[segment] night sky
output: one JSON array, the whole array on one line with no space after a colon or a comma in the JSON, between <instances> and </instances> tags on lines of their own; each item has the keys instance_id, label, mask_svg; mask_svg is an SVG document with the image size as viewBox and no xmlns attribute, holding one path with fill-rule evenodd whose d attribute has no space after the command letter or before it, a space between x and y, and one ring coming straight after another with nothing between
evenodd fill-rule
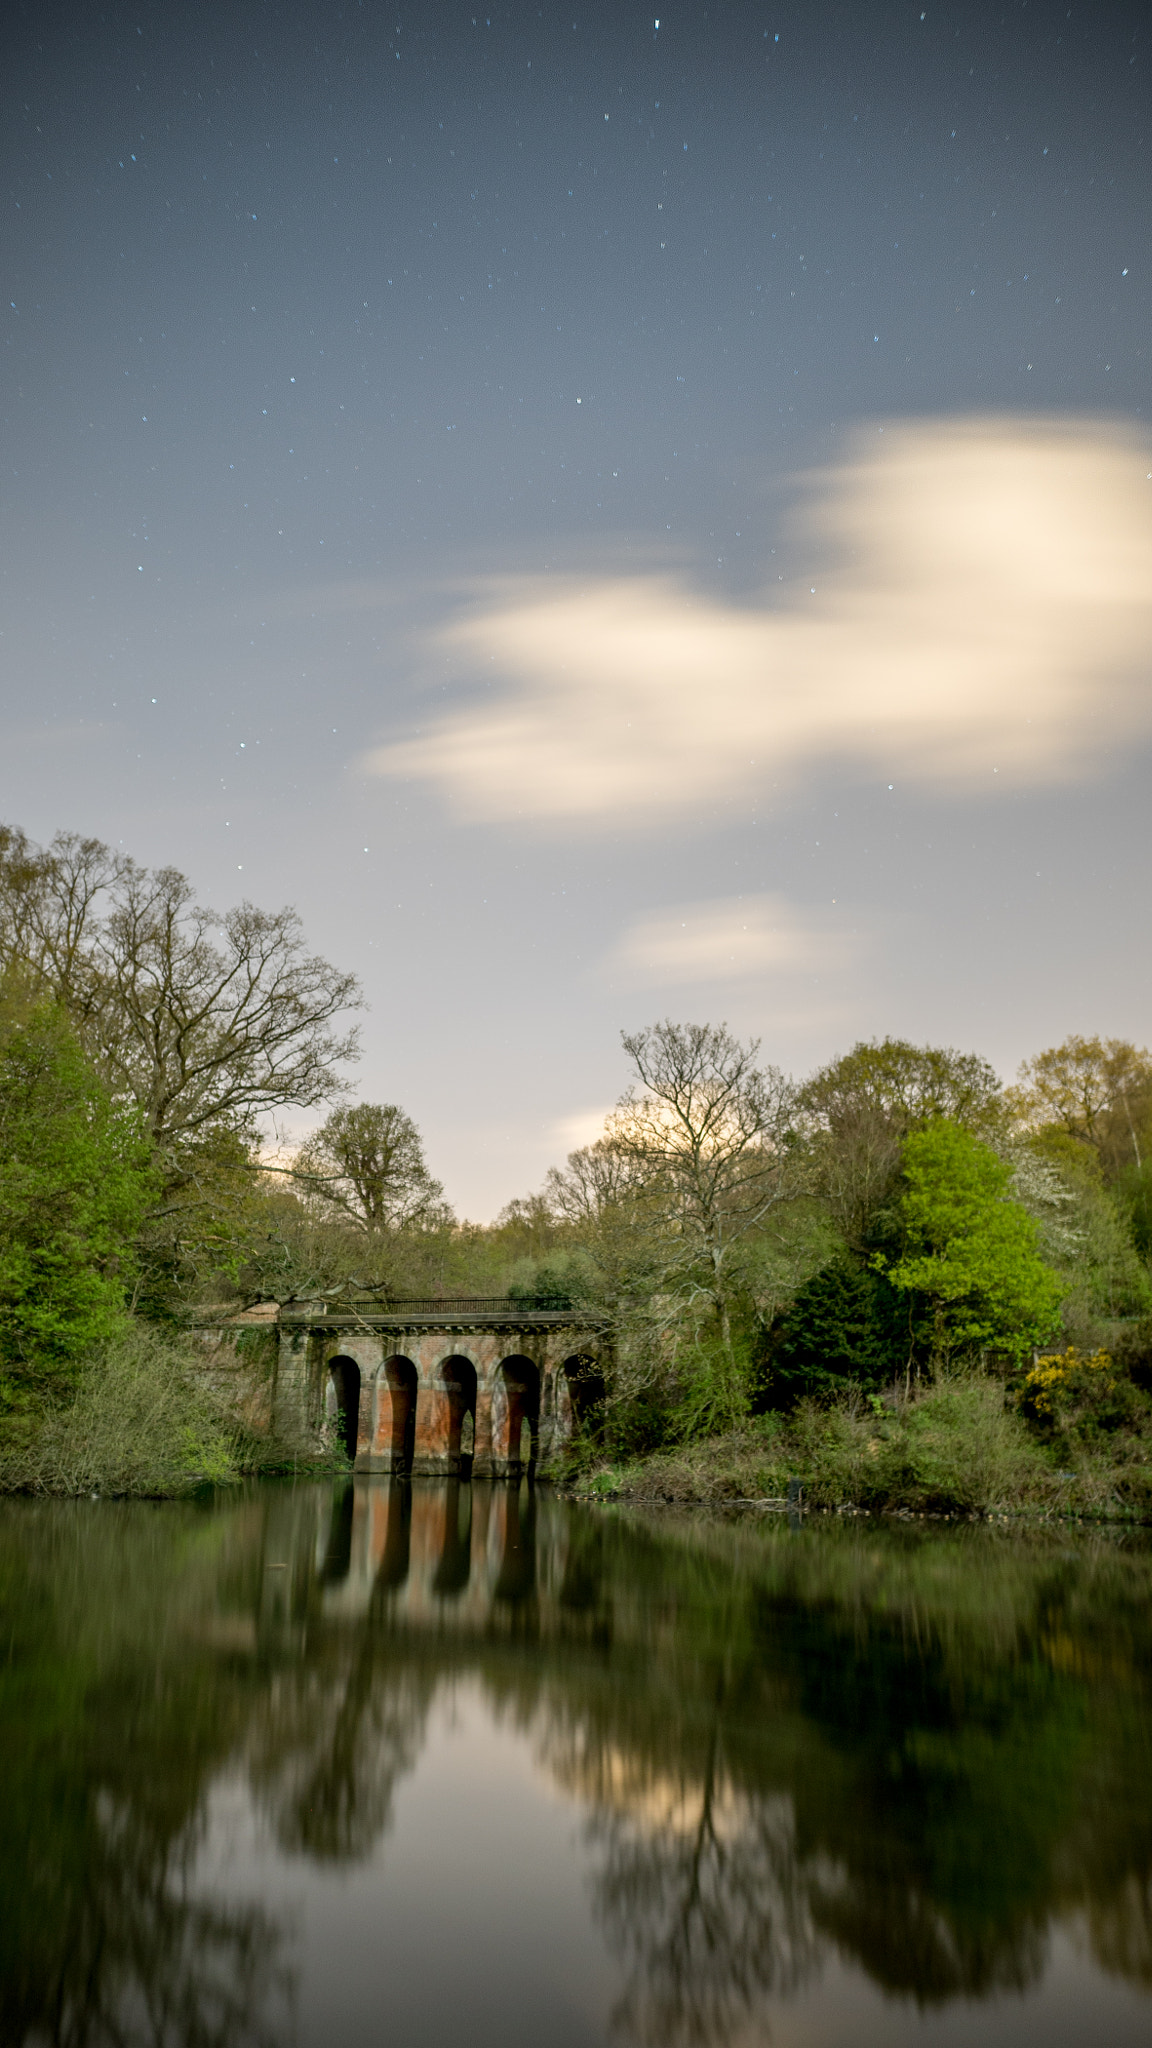
<instances>
[{"instance_id":1,"label":"night sky","mask_svg":"<svg viewBox=\"0 0 1152 2048\"><path fill-rule=\"evenodd\" d=\"M485 1219L590 1135L628 1077L618 1033L665 1014L759 1034L766 1058L800 1075L863 1035L891 1033L983 1051L1002 1071L1074 1030L1150 1039L1149 777L1152 754L1152 439L1148 431L1151 26L1146 6L821 4L633 6L163 5L8 8L3 50L3 301L0 815L42 839L67 826L186 870L209 903L297 904L315 948L362 976L368 1001L357 1093L405 1105L460 1212Z\"/></svg>"}]
</instances>

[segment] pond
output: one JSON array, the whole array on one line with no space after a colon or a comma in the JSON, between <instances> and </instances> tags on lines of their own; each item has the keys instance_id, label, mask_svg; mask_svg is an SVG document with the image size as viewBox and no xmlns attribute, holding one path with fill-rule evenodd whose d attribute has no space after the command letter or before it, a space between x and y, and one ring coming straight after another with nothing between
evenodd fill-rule
<instances>
[{"instance_id":1,"label":"pond","mask_svg":"<svg viewBox=\"0 0 1152 2048\"><path fill-rule=\"evenodd\" d=\"M541 1490L374 1481L261 1485L202 1504L0 1502L0 1736L5 1798L0 1854L0 2038L13 2045L343 2048L343 2043L591 2048L608 2043L893 2048L893 2044L1146 2044L1152 2037L1152 1546L1145 1535L804 1518L695 1519L572 1506Z\"/></svg>"}]
</instances>

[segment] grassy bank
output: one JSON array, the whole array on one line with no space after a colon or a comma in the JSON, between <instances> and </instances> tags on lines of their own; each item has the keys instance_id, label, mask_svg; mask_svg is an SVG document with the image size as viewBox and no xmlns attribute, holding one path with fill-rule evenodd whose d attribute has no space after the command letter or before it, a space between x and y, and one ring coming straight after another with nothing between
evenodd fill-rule
<instances>
[{"instance_id":1,"label":"grassy bank","mask_svg":"<svg viewBox=\"0 0 1152 2048\"><path fill-rule=\"evenodd\" d=\"M802 1403L789 1415L760 1417L736 1431L621 1463L591 1460L573 1483L575 1492L596 1497L682 1504L785 1500L790 1481L800 1481L806 1505L816 1508L968 1515L1081 1515L1152 1521L1152 1416L1147 1396L1125 1397L1120 1423L1109 1413L1103 1423L1072 1402L1032 1414L993 1377L973 1373L937 1382L909 1398L884 1407L853 1396L832 1404ZM1100 1407L1105 1387L1090 1389Z\"/></svg>"}]
</instances>

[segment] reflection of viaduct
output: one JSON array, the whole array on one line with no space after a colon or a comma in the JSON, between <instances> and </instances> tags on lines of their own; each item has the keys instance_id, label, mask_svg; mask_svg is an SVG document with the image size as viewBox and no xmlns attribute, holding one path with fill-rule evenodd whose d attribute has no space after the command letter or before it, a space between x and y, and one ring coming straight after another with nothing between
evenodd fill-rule
<instances>
[{"instance_id":1,"label":"reflection of viaduct","mask_svg":"<svg viewBox=\"0 0 1152 2048\"><path fill-rule=\"evenodd\" d=\"M294 1552L296 1581L316 1584L326 1621L356 1621L371 1612L411 1628L481 1635L528 1614L534 1630L551 1626L574 1605L570 1522L556 1501L526 1486L473 1487L455 1480L437 1482L360 1478L329 1488L310 1488L283 1504L284 1530L268 1539L282 1556ZM291 1591L270 1575L269 1598Z\"/></svg>"},{"instance_id":2,"label":"reflection of viaduct","mask_svg":"<svg viewBox=\"0 0 1152 2048\"><path fill-rule=\"evenodd\" d=\"M594 1323L567 1310L540 1308L515 1299L378 1301L294 1302L280 1307L277 1419L314 1432L325 1419L334 1427L358 1472L430 1476L517 1478L547 1469L571 1434L574 1418L603 1393L603 1335Z\"/></svg>"}]
</instances>

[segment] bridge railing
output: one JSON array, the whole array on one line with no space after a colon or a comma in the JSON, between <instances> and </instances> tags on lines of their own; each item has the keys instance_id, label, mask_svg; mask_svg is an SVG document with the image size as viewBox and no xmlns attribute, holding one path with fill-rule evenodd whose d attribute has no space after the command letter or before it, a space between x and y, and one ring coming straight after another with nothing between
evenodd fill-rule
<instances>
[{"instance_id":1,"label":"bridge railing","mask_svg":"<svg viewBox=\"0 0 1152 2048\"><path fill-rule=\"evenodd\" d=\"M486 1317L548 1314L582 1320L593 1319L589 1311L572 1302L550 1297L528 1297L522 1296L390 1297L374 1294L347 1294L307 1298L282 1305L282 1313L290 1315L302 1312L314 1315L350 1313L399 1319L406 1315L439 1316L454 1319L464 1316Z\"/></svg>"}]
</instances>

